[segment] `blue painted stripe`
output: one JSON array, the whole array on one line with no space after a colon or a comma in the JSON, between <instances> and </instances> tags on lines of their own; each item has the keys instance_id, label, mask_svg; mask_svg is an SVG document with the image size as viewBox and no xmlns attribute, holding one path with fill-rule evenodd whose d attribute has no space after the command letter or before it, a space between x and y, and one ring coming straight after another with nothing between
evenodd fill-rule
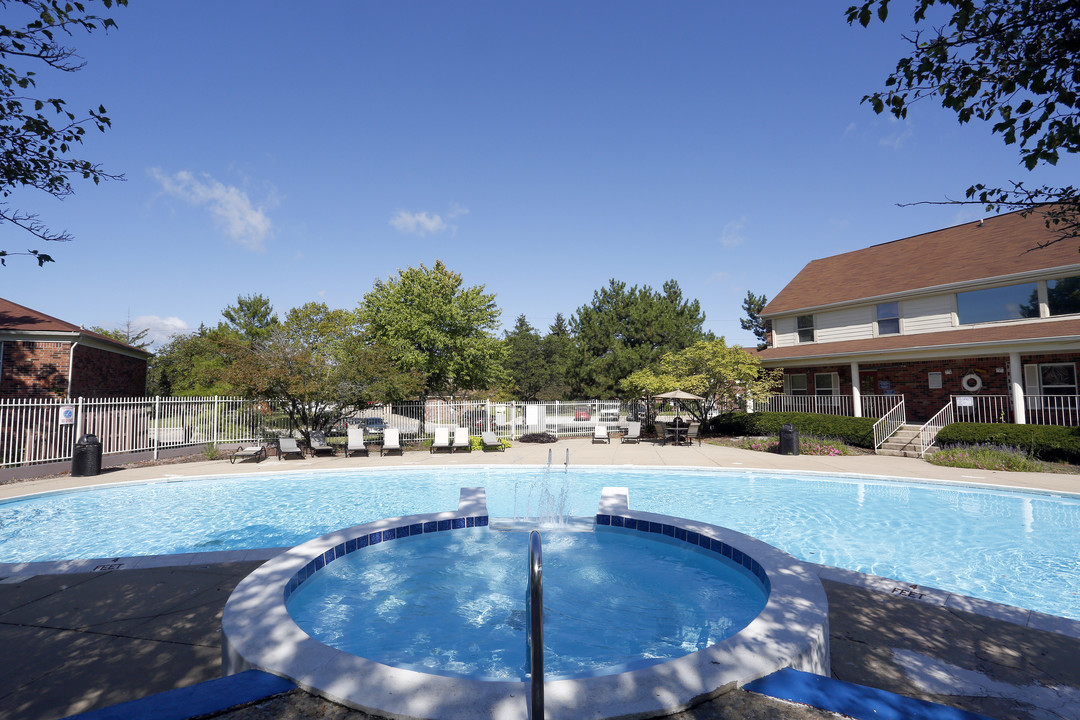
<instances>
[{"instance_id":1,"label":"blue painted stripe","mask_svg":"<svg viewBox=\"0 0 1080 720\"><path fill-rule=\"evenodd\" d=\"M250 670L242 673L216 679L99 709L71 716L67 720L183 720L218 713L237 706L254 702L295 689L295 684L288 680L259 670Z\"/></svg>"},{"instance_id":2,"label":"blue painted stripe","mask_svg":"<svg viewBox=\"0 0 1080 720\"><path fill-rule=\"evenodd\" d=\"M923 720L994 720L986 716L947 706L907 697L810 673L787 668L743 686L745 690L833 712L859 720L907 720L911 718Z\"/></svg>"}]
</instances>

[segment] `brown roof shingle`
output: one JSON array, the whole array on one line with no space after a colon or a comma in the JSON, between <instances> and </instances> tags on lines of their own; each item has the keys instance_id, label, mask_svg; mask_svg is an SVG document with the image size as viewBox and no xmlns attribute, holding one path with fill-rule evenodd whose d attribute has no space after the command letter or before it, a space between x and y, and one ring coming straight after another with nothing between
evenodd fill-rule
<instances>
[{"instance_id":1,"label":"brown roof shingle","mask_svg":"<svg viewBox=\"0 0 1080 720\"><path fill-rule=\"evenodd\" d=\"M1080 264L1076 238L1058 242L1042 249L1034 249L1036 244L1055 239L1058 235L1045 227L1043 215L1036 213L1023 217L1016 212L927 233L813 261L805 266L762 311L762 315L772 315L916 290L1057 267Z\"/></svg>"},{"instance_id":2,"label":"brown roof shingle","mask_svg":"<svg viewBox=\"0 0 1080 720\"><path fill-rule=\"evenodd\" d=\"M7 332L33 332L76 333L109 344L148 355L150 353L89 330L2 298L0 298L0 333Z\"/></svg>"}]
</instances>

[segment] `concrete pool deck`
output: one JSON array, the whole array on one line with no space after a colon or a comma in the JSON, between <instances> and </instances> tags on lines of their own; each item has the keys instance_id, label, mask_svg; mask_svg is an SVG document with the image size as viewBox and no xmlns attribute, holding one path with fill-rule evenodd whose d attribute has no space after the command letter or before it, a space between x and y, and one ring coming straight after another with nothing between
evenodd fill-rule
<instances>
[{"instance_id":1,"label":"concrete pool deck","mask_svg":"<svg viewBox=\"0 0 1080 720\"><path fill-rule=\"evenodd\" d=\"M242 555L211 554L154 561L124 561L92 567L70 565L65 573L13 572L9 565L0 575L0 654L5 672L0 674L0 719L49 720L218 677L221 666L220 614L232 588L271 552ZM1080 636L1076 624L955 596L842 571L823 573L830 609L833 675L841 679L1003 718L1080 718ZM0 498L106 483L219 474L397 465L543 465L551 449L553 467L563 464L569 448L571 465L694 466L838 473L977 483L1060 492L1080 492L1080 475L992 472L935 467L920 460L873 456L787 457L710 445L683 447L591 443L587 438L548 445L519 444L503 452L440 454L409 452L402 457L315 458L230 464L223 460L106 471L96 478L62 477L0 485ZM723 698L676 717L698 719L726 717ZM265 717L305 717L294 710L308 700L295 699L292 711L266 709ZM761 717L786 717L773 708Z\"/></svg>"}]
</instances>

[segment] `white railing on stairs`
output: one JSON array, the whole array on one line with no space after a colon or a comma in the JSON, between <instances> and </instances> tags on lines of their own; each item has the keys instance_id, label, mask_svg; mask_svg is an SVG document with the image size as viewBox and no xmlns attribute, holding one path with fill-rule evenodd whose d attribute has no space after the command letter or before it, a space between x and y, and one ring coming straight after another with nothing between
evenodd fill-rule
<instances>
[{"instance_id":1,"label":"white railing on stairs","mask_svg":"<svg viewBox=\"0 0 1080 720\"><path fill-rule=\"evenodd\" d=\"M937 434L946 426L955 422L955 418L952 400L947 405L940 410L935 416L921 427L919 431L919 447L920 457L925 457L926 452L936 441Z\"/></svg>"},{"instance_id":2,"label":"white railing on stairs","mask_svg":"<svg viewBox=\"0 0 1080 720\"><path fill-rule=\"evenodd\" d=\"M902 396L899 402L880 419L873 425L874 437L874 449L875 453L879 447L901 427L906 423L906 412Z\"/></svg>"}]
</instances>

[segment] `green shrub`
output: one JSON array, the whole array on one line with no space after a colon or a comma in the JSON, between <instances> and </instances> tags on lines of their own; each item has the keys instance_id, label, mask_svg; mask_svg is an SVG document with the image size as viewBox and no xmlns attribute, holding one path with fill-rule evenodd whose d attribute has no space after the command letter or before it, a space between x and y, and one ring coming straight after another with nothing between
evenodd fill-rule
<instances>
[{"instance_id":1,"label":"green shrub","mask_svg":"<svg viewBox=\"0 0 1080 720\"><path fill-rule=\"evenodd\" d=\"M521 436L518 440L519 442L534 443L554 443L558 441L558 439L554 434L543 432L538 433L532 433Z\"/></svg>"},{"instance_id":2,"label":"green shrub","mask_svg":"<svg viewBox=\"0 0 1080 720\"><path fill-rule=\"evenodd\" d=\"M1032 472L1050 472L1047 464L1016 448L996 445L978 444L948 446L927 455L926 459L929 463L940 466L989 470Z\"/></svg>"},{"instance_id":3,"label":"green shrub","mask_svg":"<svg viewBox=\"0 0 1080 720\"><path fill-rule=\"evenodd\" d=\"M470 435L470 449L473 451L483 451L483 440L481 436ZM498 438L499 443L505 448L509 448L513 446L510 441L504 438Z\"/></svg>"},{"instance_id":4,"label":"green shrub","mask_svg":"<svg viewBox=\"0 0 1080 720\"><path fill-rule=\"evenodd\" d=\"M718 416L710 421L709 428L711 434L733 436L748 436L779 435L783 424L792 424L799 433L824 438L832 438L856 447L873 448L873 427L877 418L857 418L845 416L809 413L776 413L772 412L750 413L737 412Z\"/></svg>"},{"instance_id":5,"label":"green shrub","mask_svg":"<svg viewBox=\"0 0 1080 720\"><path fill-rule=\"evenodd\" d=\"M1080 428L1034 425L1019 425L1004 423L954 423L943 428L937 435L938 446L991 444L1018 448L1039 459L1050 462L1061 462L1080 465Z\"/></svg>"}]
</instances>

